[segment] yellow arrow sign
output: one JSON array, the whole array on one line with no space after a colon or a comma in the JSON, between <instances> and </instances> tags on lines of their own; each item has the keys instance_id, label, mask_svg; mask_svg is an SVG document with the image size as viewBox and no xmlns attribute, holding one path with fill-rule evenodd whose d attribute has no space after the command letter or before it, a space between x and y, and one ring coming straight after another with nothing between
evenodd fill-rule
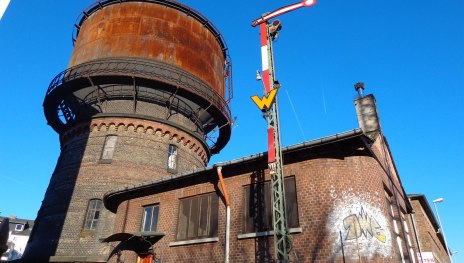
<instances>
[{"instance_id":1,"label":"yellow arrow sign","mask_svg":"<svg viewBox=\"0 0 464 263\"><path fill-rule=\"evenodd\" d=\"M253 101L261 111L266 110L264 109L269 109L272 103L274 102L276 94L278 90L279 89L273 89L266 95L261 99L256 95L251 97L251 98Z\"/></svg>"}]
</instances>

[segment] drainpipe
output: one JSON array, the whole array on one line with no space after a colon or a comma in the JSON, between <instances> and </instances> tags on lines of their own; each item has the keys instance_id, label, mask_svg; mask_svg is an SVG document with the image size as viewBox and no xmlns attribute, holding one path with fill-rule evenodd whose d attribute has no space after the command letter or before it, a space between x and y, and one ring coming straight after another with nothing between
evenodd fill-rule
<instances>
[{"instance_id":1,"label":"drainpipe","mask_svg":"<svg viewBox=\"0 0 464 263\"><path fill-rule=\"evenodd\" d=\"M226 189L222 174L222 167L218 165L217 169L217 173L219 178L221 189L222 189L225 200L226 208L226 236L225 253L225 257L224 261L225 263L229 263L229 253L230 225L230 203L229 196Z\"/></svg>"}]
</instances>

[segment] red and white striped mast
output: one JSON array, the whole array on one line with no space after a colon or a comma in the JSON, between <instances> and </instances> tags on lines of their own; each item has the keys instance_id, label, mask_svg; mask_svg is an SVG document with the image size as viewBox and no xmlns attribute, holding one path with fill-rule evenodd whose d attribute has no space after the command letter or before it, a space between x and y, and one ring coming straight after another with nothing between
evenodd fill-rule
<instances>
[{"instance_id":1,"label":"red and white striped mast","mask_svg":"<svg viewBox=\"0 0 464 263\"><path fill-rule=\"evenodd\" d=\"M273 59L272 42L277 36L278 32L281 28L280 21L274 20L271 24L269 20L281 15L303 7L309 7L315 4L317 0L307 0L286 6L265 14L252 22L252 26L254 27L259 25L261 42L262 68L262 79L264 86L264 96L261 101L256 95L251 98L265 114L268 126L267 130L268 136L268 164L272 180L272 207L274 238L275 258L277 262L289 262L289 254L292 244L287 225L284 180L281 145L277 98L276 93L280 85L275 78L274 63Z\"/></svg>"}]
</instances>

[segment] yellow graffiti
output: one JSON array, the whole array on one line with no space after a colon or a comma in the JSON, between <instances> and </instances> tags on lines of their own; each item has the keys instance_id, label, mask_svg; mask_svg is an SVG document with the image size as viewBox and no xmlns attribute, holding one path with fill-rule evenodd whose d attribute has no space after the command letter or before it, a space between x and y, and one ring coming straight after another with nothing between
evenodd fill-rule
<instances>
[{"instance_id":1,"label":"yellow graffiti","mask_svg":"<svg viewBox=\"0 0 464 263\"><path fill-rule=\"evenodd\" d=\"M363 234L367 238L374 237L381 242L384 243L386 242L386 237L384 229L380 225L374 217L369 216L364 210L362 206L359 215L353 214L346 217L343 221L344 227L347 232L345 239L350 240L360 238Z\"/></svg>"},{"instance_id":2,"label":"yellow graffiti","mask_svg":"<svg viewBox=\"0 0 464 263\"><path fill-rule=\"evenodd\" d=\"M371 218L371 228L373 231L373 236L377 239L383 243L387 242L386 241L386 236L385 232L378 222L373 218Z\"/></svg>"},{"instance_id":3,"label":"yellow graffiti","mask_svg":"<svg viewBox=\"0 0 464 263\"><path fill-rule=\"evenodd\" d=\"M361 236L361 230L360 225L358 221L357 216L353 214L345 218L343 221L344 226L347 231L346 240L350 240L355 239Z\"/></svg>"},{"instance_id":4,"label":"yellow graffiti","mask_svg":"<svg viewBox=\"0 0 464 263\"><path fill-rule=\"evenodd\" d=\"M261 110L269 109L271 105L275 99L276 94L278 90L279 89L273 89L266 95L261 99L256 95L251 97L251 98L253 101L258 107Z\"/></svg>"}]
</instances>

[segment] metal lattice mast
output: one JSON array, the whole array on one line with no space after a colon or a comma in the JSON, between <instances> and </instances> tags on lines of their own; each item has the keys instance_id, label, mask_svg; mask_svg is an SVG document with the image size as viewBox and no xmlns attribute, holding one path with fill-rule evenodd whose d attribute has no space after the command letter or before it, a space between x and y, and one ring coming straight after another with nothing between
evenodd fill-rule
<instances>
[{"instance_id":1,"label":"metal lattice mast","mask_svg":"<svg viewBox=\"0 0 464 263\"><path fill-rule=\"evenodd\" d=\"M278 82L275 78L272 44L273 40L277 37L278 32L281 28L280 21L276 20L269 24L269 20L283 14L300 8L314 5L317 0L306 0L287 6L283 7L265 15L253 21L252 26L260 25L262 64L262 78L264 86L264 96L262 100L255 96L252 97L253 100L264 113L267 121L268 143L268 165L272 180L272 208L275 257L277 262L289 262L289 255L291 248L291 238L288 231L286 210L283 163L281 147L280 131L277 98L276 94L280 86Z\"/></svg>"},{"instance_id":2,"label":"metal lattice mast","mask_svg":"<svg viewBox=\"0 0 464 263\"><path fill-rule=\"evenodd\" d=\"M284 179L281 146L279 120L277 96L274 101L270 106L266 113L266 117L268 129L268 164L272 179L272 208L274 237L275 256L278 262L284 262L289 260L289 249L287 241L289 233L288 233L285 198ZM263 70L265 91L266 94L279 88L278 83L275 78L275 74L273 57L272 44L277 31L273 24L262 23L260 26L262 45L263 58L267 55L267 59L263 59ZM274 31L272 34L270 31L271 27Z\"/></svg>"}]
</instances>

